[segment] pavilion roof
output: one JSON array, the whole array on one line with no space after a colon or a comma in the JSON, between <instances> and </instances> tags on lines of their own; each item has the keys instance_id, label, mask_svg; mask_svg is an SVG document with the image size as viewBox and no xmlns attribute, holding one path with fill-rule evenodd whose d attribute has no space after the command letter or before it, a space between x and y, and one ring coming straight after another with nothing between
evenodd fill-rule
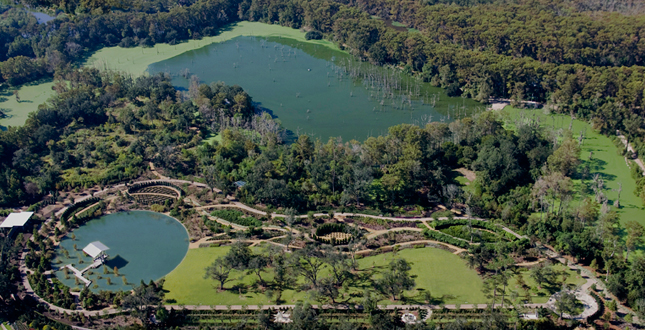
<instances>
[{"instance_id":1,"label":"pavilion roof","mask_svg":"<svg viewBox=\"0 0 645 330\"><path fill-rule=\"evenodd\" d=\"M108 247L99 241L94 241L96 242L92 242L86 246L86 247L82 250L93 258L95 258L101 254L103 252L110 249Z\"/></svg>"},{"instance_id":2,"label":"pavilion roof","mask_svg":"<svg viewBox=\"0 0 645 330\"><path fill-rule=\"evenodd\" d=\"M25 225L29 220L34 213L35 212L22 212L18 213L12 213L0 224L0 228L5 228L20 227Z\"/></svg>"}]
</instances>

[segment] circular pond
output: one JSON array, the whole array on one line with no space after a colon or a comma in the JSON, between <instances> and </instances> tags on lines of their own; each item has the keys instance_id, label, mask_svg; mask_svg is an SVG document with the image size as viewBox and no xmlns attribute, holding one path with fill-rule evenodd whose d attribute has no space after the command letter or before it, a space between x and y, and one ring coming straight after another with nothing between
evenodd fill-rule
<instances>
[{"instance_id":1,"label":"circular pond","mask_svg":"<svg viewBox=\"0 0 645 330\"><path fill-rule=\"evenodd\" d=\"M110 214L90 221L73 231L74 240L70 233L61 243L57 251L57 257L53 266L56 271L57 278L68 286L82 288L85 283L76 279L73 273L69 270L66 275L63 267L69 264L81 271L92 264L92 259L81 251L91 242L99 241L109 248L106 252L109 257L104 266L89 270L84 273L84 277L92 281L90 287L93 291L106 290L112 291L127 290L139 285L141 281L158 280L173 270L183 259L188 251L189 237L185 227L174 218L158 213L146 211L133 211ZM118 270L115 275L114 271L115 266Z\"/></svg>"}]
</instances>

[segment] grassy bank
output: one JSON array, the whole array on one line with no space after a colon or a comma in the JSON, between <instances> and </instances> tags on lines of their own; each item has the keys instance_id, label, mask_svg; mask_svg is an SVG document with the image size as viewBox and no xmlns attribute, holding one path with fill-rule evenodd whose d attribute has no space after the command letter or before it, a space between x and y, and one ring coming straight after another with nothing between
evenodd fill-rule
<instances>
[{"instance_id":1,"label":"grassy bank","mask_svg":"<svg viewBox=\"0 0 645 330\"><path fill-rule=\"evenodd\" d=\"M150 64L165 60L189 51L203 47L213 43L225 41L241 36L280 37L291 39L312 44L322 45L331 49L340 50L332 42L325 40L305 40L305 33L299 30L281 26L254 22L240 22L231 25L221 31L219 35L212 37L205 37L200 40L190 40L177 45L157 44L152 48L136 47L132 48L110 47L98 50L84 61L82 65L95 67L102 70L109 69L128 73L134 76L138 76L144 74ZM54 93L51 89L53 82L46 82L34 85L27 85L17 88L21 102L17 102L13 94L13 88L0 94L0 108L8 116L0 119L0 129L5 129L9 126L23 126L29 113L34 111Z\"/></svg>"},{"instance_id":2,"label":"grassy bank","mask_svg":"<svg viewBox=\"0 0 645 330\"><path fill-rule=\"evenodd\" d=\"M590 124L579 120L574 120L572 126L574 139L578 137L583 130L585 136L581 150L580 158L581 164L579 168L580 172L587 165L590 169L590 176L585 182L589 182L595 173L599 174L605 182L605 187L603 191L608 198L611 206L618 196L619 183L623 184L620 196L620 208L616 210L620 213L621 224L633 220L638 222L645 226L645 213L640 198L634 193L635 182L631 175L631 170L628 166L624 156L620 154L619 150L611 139L593 130ZM544 126L554 129L568 129L571 122L570 116L545 114L543 110L526 110L518 109L507 106L502 112L510 124L521 116L532 118L538 118ZM588 196L583 193L583 181L577 178L573 181L577 192L573 205ZM593 151L593 157L589 157Z\"/></svg>"},{"instance_id":3,"label":"grassy bank","mask_svg":"<svg viewBox=\"0 0 645 330\"><path fill-rule=\"evenodd\" d=\"M244 21L233 24L222 30L218 36L206 37L200 40L190 40L176 45L158 44L150 48L138 47L130 48L112 47L104 48L94 53L83 64L87 66L92 66L103 70L107 69L125 72L136 76L144 74L150 64L168 59L189 51L203 47L213 43L226 41L239 36L282 37L309 43L322 45L338 51L338 47L328 40L305 40L305 33L299 30L281 26L255 22Z\"/></svg>"},{"instance_id":4,"label":"grassy bank","mask_svg":"<svg viewBox=\"0 0 645 330\"><path fill-rule=\"evenodd\" d=\"M42 83L31 85L24 85L18 88L13 88L0 92L0 110L7 116L4 118L0 118L0 129L3 130L10 126L23 126L28 117L29 113L37 110L39 105L44 103L55 92L52 90L53 82L40 82ZM18 102L13 93L17 90L21 102Z\"/></svg>"},{"instance_id":5,"label":"grassy bank","mask_svg":"<svg viewBox=\"0 0 645 330\"><path fill-rule=\"evenodd\" d=\"M224 292L218 292L216 282L211 279L204 279L205 268L218 258L227 253L228 247L219 248L209 248L191 249L182 263L166 277L164 288L169 291L166 295L166 299L175 299L177 304L195 305L199 304L207 305L275 304L261 292L256 293L242 288L256 280L255 275L248 275L241 278L242 273L234 271L230 277L238 279L226 284ZM443 250L431 248L401 250L398 255L413 263L411 273L415 278L417 287L431 292L432 296L436 298L435 303L485 303L485 298L481 290L483 283L474 270L469 269L463 260L455 255ZM359 259L359 265L361 269L386 266L392 258L392 253ZM292 304L299 300L309 300L305 293L288 290L283 293L282 298L286 304ZM351 291L360 299L363 288L352 288ZM415 290L405 293L408 297L417 295L420 290ZM270 272L262 276L268 281L273 277ZM382 304L398 304L402 303L383 300ZM420 301L409 301L406 303L425 303ZM303 279L299 277L298 282L303 283Z\"/></svg>"}]
</instances>

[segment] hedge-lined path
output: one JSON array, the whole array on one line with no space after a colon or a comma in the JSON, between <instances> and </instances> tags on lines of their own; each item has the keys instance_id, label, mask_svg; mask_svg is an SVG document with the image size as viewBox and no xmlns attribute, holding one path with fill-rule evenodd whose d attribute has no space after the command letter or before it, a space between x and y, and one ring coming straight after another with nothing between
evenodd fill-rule
<instances>
[{"instance_id":1,"label":"hedge-lined path","mask_svg":"<svg viewBox=\"0 0 645 330\"><path fill-rule=\"evenodd\" d=\"M395 228L394 228L382 230L371 231L369 234L365 235L365 238L369 239L377 237L386 234L390 232L411 231L418 232L422 232L425 230L420 228L402 227L397 227ZM359 226L360 229L363 226Z\"/></svg>"},{"instance_id":2,"label":"hedge-lined path","mask_svg":"<svg viewBox=\"0 0 645 330\"><path fill-rule=\"evenodd\" d=\"M346 217L365 217L369 218L393 221L398 221L415 222L419 221L425 224L429 229L433 229L426 223L429 221L437 221L448 220L451 218L445 217L440 217L436 218L430 217L408 218L403 218L379 216L357 213L334 213L333 216ZM239 202L231 202L227 204L216 204L196 207L195 209L201 211L214 208L237 208L262 216L268 216L268 212L261 211ZM500 226L501 229L513 235L519 239L527 238L527 237L519 234L504 226ZM275 213L270 213L271 218L285 218L287 215ZM312 215L315 217L329 216L329 213L316 213ZM306 218L310 215L295 215L296 218ZM487 221L486 219L474 217L470 218L474 220ZM470 219L467 217L454 217L451 219Z\"/></svg>"},{"instance_id":3,"label":"hedge-lined path","mask_svg":"<svg viewBox=\"0 0 645 330\"><path fill-rule=\"evenodd\" d=\"M587 281L575 291L576 297L584 303L585 309L581 315L587 317L595 313L599 307L593 297L588 293L593 285L602 290L605 297L611 297L617 304L619 312L627 314L633 313L633 311L625 306L614 296L608 291L603 281L597 278L593 273L593 272L576 263L571 262L553 249L552 247L545 245L541 245L540 250L550 258L558 261L567 266L572 270L578 271L582 274L587 277ZM551 299L547 303L548 308L554 309ZM580 315L572 316L567 315L567 318L580 319Z\"/></svg>"},{"instance_id":4,"label":"hedge-lined path","mask_svg":"<svg viewBox=\"0 0 645 330\"><path fill-rule=\"evenodd\" d=\"M382 247L380 248L392 248L392 249L396 246L403 246L419 244L429 244L427 243L433 244L442 245L454 250L453 254L458 255L464 252L467 252L467 250L450 244L437 241L433 240L418 240L416 241L404 242ZM370 249L366 249L355 252L358 255L368 254L376 250Z\"/></svg>"},{"instance_id":5,"label":"hedge-lined path","mask_svg":"<svg viewBox=\"0 0 645 330\"><path fill-rule=\"evenodd\" d=\"M58 307L44 300L35 293L28 280L28 274L32 272L25 265L26 250L23 250L20 261L20 271L24 288L24 294L32 297L52 311L69 314L76 313L81 313L86 316L110 315L124 312L120 309L110 308L96 311L89 311L79 307L75 310ZM249 227L234 224L208 214L207 209L232 207L247 211L251 213L267 217L267 212L261 211L236 201L232 201L228 204L220 204L204 206L187 196L186 201L202 214L220 223L229 225L238 230L245 230ZM392 221L421 222L430 230L435 230L426 222L448 220L448 217L434 218L430 217L410 218L387 217L356 213L335 213L339 218L350 217L362 217ZM430 305L379 305L383 309L413 309L417 308L436 309L443 308L454 309L458 307L462 309L487 308L487 305L470 305L466 304L461 306L451 305L440 306ZM77 203L93 197L101 197L119 192L126 192L132 184L118 184L89 194L73 201ZM456 254L460 254L468 250L448 244L432 240L417 240L419 241L404 242L385 247L394 249L394 246L406 246L418 244L435 244L448 247ZM208 185L184 180L170 179L159 174L160 180L144 180L131 183L138 184L153 182L164 182L181 185L186 184L202 188L211 189ZM385 230L374 231L358 224L358 227L368 230L372 238L389 232L408 231L424 231L420 228L398 227ZM242 240L255 245L266 243L275 245L286 249L298 247L271 241L287 235L263 240ZM198 248L200 244L208 243L229 242L234 239L218 240L211 240L217 236L209 236L192 243L190 248ZM295 234L302 235L307 239L311 240L310 236L290 228L271 226L265 229L287 232L291 231ZM233 310L247 308L253 310L252 306L232 305L234 306L214 306L217 310L229 309ZM211 306L189 305L180 307L188 310L210 309ZM266 305L263 309L292 308L294 305ZM275 213L270 213L271 218L284 218L288 215ZM528 308L544 307L546 304L529 304L524 306ZM501 228L519 238L522 236L505 227ZM71 204L57 211L55 215L60 216ZM328 216L328 213L314 213L314 217ZM357 254L370 253L375 250L357 251ZM167 309L177 309L181 306L167 305ZM97 204L95 203L74 214L85 211ZM310 215L296 215L297 218L306 218ZM347 308L342 306L322 306L333 308ZM454 217L454 219L469 219L466 217ZM110 196L106 201L116 198L116 196ZM471 219L486 221L485 219L473 218ZM155 172L153 163L150 168ZM52 221L53 217L46 221Z\"/></svg>"},{"instance_id":6,"label":"hedge-lined path","mask_svg":"<svg viewBox=\"0 0 645 330\"><path fill-rule=\"evenodd\" d=\"M178 198L176 197L178 196L167 195L169 194L155 193L149 193L146 192L142 193L131 193L128 195L135 196L143 196L148 195L157 196L166 197L174 199Z\"/></svg>"}]
</instances>

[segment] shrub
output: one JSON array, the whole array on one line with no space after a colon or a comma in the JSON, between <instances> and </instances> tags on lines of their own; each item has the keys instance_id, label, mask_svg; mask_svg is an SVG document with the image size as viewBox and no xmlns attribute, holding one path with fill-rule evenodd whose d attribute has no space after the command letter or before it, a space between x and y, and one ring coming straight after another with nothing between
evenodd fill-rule
<instances>
[{"instance_id":1,"label":"shrub","mask_svg":"<svg viewBox=\"0 0 645 330\"><path fill-rule=\"evenodd\" d=\"M595 299L598 306L598 310L593 314L587 318L587 322L592 322L600 317L604 312L604 306L603 301L598 294L594 291L590 291L590 295Z\"/></svg>"},{"instance_id":2,"label":"shrub","mask_svg":"<svg viewBox=\"0 0 645 330\"><path fill-rule=\"evenodd\" d=\"M305 34L305 39L308 40L319 40L323 38L323 34L321 32L317 31L313 30L315 31L310 31Z\"/></svg>"},{"instance_id":3,"label":"shrub","mask_svg":"<svg viewBox=\"0 0 645 330\"><path fill-rule=\"evenodd\" d=\"M440 231L451 236L467 240L470 240L470 234L467 229L467 226L463 225L457 225L444 228L440 230ZM501 239L496 235L486 231L479 232L480 237L474 237L474 242L496 242Z\"/></svg>"},{"instance_id":4,"label":"shrub","mask_svg":"<svg viewBox=\"0 0 645 330\"><path fill-rule=\"evenodd\" d=\"M261 221L253 217L245 217L243 212L236 210L216 210L211 213L211 215L236 224L249 227L261 227L262 225Z\"/></svg>"},{"instance_id":5,"label":"shrub","mask_svg":"<svg viewBox=\"0 0 645 330\"><path fill-rule=\"evenodd\" d=\"M427 230L425 232L424 230L424 235L429 239L431 239L457 246L463 248L468 248L470 244L466 241L459 239L453 237L437 231Z\"/></svg>"},{"instance_id":6,"label":"shrub","mask_svg":"<svg viewBox=\"0 0 645 330\"><path fill-rule=\"evenodd\" d=\"M462 93L462 91L458 83L455 82L455 83L450 84L446 89L446 94L450 97L456 97L461 95Z\"/></svg>"},{"instance_id":7,"label":"shrub","mask_svg":"<svg viewBox=\"0 0 645 330\"><path fill-rule=\"evenodd\" d=\"M323 236L329 234L333 232L345 232L345 224L339 223L327 223L320 225L316 230L316 236Z\"/></svg>"},{"instance_id":8,"label":"shrub","mask_svg":"<svg viewBox=\"0 0 645 330\"><path fill-rule=\"evenodd\" d=\"M346 229L346 225L341 223L326 223L319 226L318 227L313 237L315 239L322 242L328 242L334 245L344 245L350 242L351 236L350 234L342 235L343 237L334 237L332 236L330 240L321 238L322 237L334 233L345 233Z\"/></svg>"},{"instance_id":9,"label":"shrub","mask_svg":"<svg viewBox=\"0 0 645 330\"><path fill-rule=\"evenodd\" d=\"M99 202L101 198L96 197L92 197L71 205L65 210L61 216L61 221L66 220L68 220L72 214L77 211L77 210L82 209L92 204Z\"/></svg>"}]
</instances>

